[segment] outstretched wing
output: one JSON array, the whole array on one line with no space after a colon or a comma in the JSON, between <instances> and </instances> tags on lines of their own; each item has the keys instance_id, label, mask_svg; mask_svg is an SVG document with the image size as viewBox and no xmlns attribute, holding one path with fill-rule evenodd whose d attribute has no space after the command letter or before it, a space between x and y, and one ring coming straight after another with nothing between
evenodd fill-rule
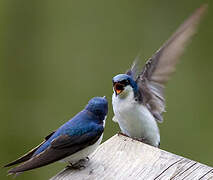
<instances>
[{"instance_id":1,"label":"outstretched wing","mask_svg":"<svg viewBox=\"0 0 213 180\"><path fill-rule=\"evenodd\" d=\"M3 167L7 167L17 164L24 162L28 160L32 157L36 150L40 148L51 136L55 133L55 131L51 133L47 136L46 136L44 141L36 147L31 150L27 153L16 160L10 163L9 163Z\"/></svg>"},{"instance_id":2,"label":"outstretched wing","mask_svg":"<svg viewBox=\"0 0 213 180\"><path fill-rule=\"evenodd\" d=\"M130 69L128 69L126 73L127 75L131 76L132 79L136 80L138 71L138 63L140 59L140 54L137 56L136 57L134 60L132 65Z\"/></svg>"},{"instance_id":3,"label":"outstretched wing","mask_svg":"<svg viewBox=\"0 0 213 180\"><path fill-rule=\"evenodd\" d=\"M29 170L43 166L62 159L73 154L74 153L86 147L95 143L99 138L103 132L103 128L102 126L98 129L100 130L91 131L81 135L72 136L66 135L62 135L58 137L52 141L50 146L44 151L37 155L33 157L24 163L8 171L8 173L13 174Z\"/></svg>"},{"instance_id":4,"label":"outstretched wing","mask_svg":"<svg viewBox=\"0 0 213 180\"><path fill-rule=\"evenodd\" d=\"M141 102L145 104L153 115L159 122L163 122L163 118L161 115L165 110L164 87L171 75L175 71L175 67L178 61L184 50L185 45L187 44L196 31L197 27L203 15L207 8L207 5L203 5L194 12L178 29L171 37L168 41L166 41L163 45L147 62L142 71L138 76L136 80L142 97ZM132 69L132 73L135 71Z\"/></svg>"}]
</instances>

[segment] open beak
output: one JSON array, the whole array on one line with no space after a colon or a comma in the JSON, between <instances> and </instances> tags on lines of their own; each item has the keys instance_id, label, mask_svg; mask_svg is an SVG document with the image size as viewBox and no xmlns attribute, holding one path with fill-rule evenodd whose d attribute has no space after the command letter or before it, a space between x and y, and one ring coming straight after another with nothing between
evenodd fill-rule
<instances>
[{"instance_id":1,"label":"open beak","mask_svg":"<svg viewBox=\"0 0 213 180\"><path fill-rule=\"evenodd\" d=\"M118 82L117 82L115 83L114 83L113 87L116 94L117 95L119 95L124 89L124 85Z\"/></svg>"}]
</instances>

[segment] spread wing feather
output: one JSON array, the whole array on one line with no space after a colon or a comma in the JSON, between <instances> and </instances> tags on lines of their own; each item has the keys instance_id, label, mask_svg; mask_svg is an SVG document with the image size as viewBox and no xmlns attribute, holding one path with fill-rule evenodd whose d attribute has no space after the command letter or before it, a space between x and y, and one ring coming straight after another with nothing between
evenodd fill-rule
<instances>
[{"instance_id":1,"label":"spread wing feather","mask_svg":"<svg viewBox=\"0 0 213 180\"><path fill-rule=\"evenodd\" d=\"M196 31L198 25L203 15L207 8L207 5L203 5L194 12L177 30L171 37L168 41L166 41L160 49L148 60L140 74L137 76L136 81L138 85L141 96L141 101L150 111L153 115L159 122L163 122L163 118L161 114L165 111L165 106L164 89L165 85L168 81L171 75L175 71L175 67L178 61L184 50L184 48ZM133 67L128 72L129 76L130 75L135 73L135 66L133 63Z\"/></svg>"}]
</instances>

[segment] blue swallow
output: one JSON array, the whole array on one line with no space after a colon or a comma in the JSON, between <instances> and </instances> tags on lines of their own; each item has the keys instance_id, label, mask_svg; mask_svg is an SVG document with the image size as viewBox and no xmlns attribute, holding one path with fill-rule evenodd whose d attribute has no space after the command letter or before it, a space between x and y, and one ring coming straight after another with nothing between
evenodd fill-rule
<instances>
[{"instance_id":1,"label":"blue swallow","mask_svg":"<svg viewBox=\"0 0 213 180\"><path fill-rule=\"evenodd\" d=\"M160 134L157 122L163 122L162 114L165 110L165 102L164 91L165 85L173 72L181 54L182 54L185 46L196 31L199 22L207 7L203 5L194 12L177 30L168 41L166 41L160 49L148 60L143 69L138 72L138 65L135 61L130 69L124 74L116 75L113 79L113 88L114 92L112 97L112 101L114 114L113 121L118 123L122 132L130 137L138 139L146 143L159 148L160 140Z\"/></svg>"},{"instance_id":2,"label":"blue swallow","mask_svg":"<svg viewBox=\"0 0 213 180\"><path fill-rule=\"evenodd\" d=\"M69 163L71 167L75 167L75 164L88 157L98 146L102 140L105 123L106 116L108 112L108 103L105 97L95 97L90 100L85 108L75 116L67 122L54 132L47 136L43 142L35 148L23 156L16 160L4 166L7 167L17 164L22 163L22 164L8 171L9 174L18 174L25 171L41 167L57 161L61 161Z\"/></svg>"}]
</instances>

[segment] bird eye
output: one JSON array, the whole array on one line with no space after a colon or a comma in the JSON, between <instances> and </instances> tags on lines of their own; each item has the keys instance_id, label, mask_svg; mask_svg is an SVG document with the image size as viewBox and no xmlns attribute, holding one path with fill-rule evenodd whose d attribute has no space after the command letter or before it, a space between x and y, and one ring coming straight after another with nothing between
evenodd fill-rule
<instances>
[{"instance_id":1,"label":"bird eye","mask_svg":"<svg viewBox=\"0 0 213 180\"><path fill-rule=\"evenodd\" d=\"M120 83L126 86L130 84L128 80L122 80Z\"/></svg>"}]
</instances>

